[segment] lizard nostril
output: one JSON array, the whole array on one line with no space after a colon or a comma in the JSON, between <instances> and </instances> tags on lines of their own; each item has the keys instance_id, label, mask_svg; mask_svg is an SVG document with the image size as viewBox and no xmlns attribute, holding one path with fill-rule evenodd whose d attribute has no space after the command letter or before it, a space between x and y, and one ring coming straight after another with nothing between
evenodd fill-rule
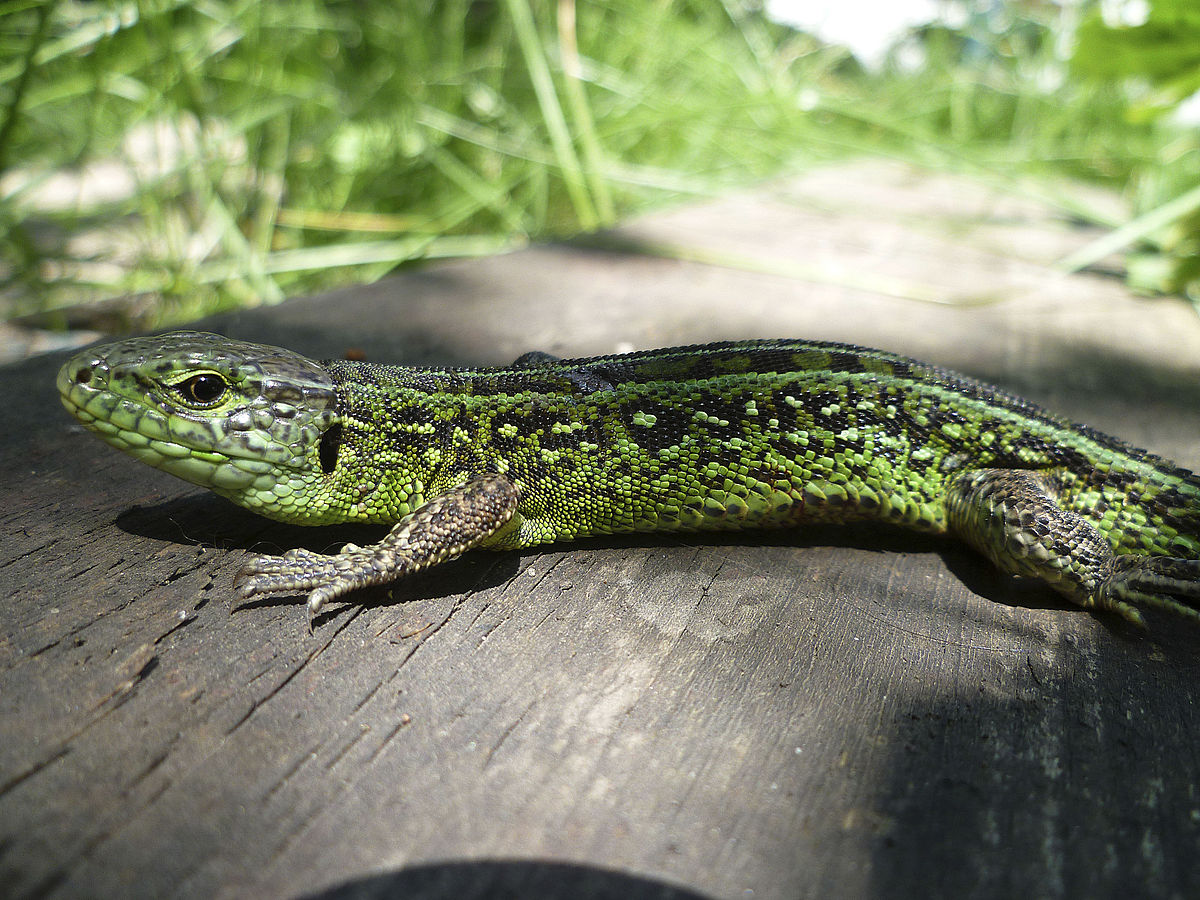
<instances>
[{"instance_id":1,"label":"lizard nostril","mask_svg":"<svg viewBox=\"0 0 1200 900\"><path fill-rule=\"evenodd\" d=\"M88 357L72 366L69 373L73 382L82 386L90 385L102 389L106 381L109 368L104 358Z\"/></svg>"}]
</instances>

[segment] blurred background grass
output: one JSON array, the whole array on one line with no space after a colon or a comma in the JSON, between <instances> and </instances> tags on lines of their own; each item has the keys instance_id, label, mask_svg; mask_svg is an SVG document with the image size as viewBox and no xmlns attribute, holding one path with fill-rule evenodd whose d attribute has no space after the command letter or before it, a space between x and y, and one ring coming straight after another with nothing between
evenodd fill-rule
<instances>
[{"instance_id":1,"label":"blurred background grass","mask_svg":"<svg viewBox=\"0 0 1200 900\"><path fill-rule=\"evenodd\" d=\"M1015 184L1059 205L1065 215L1112 228L1106 237L1063 264L1083 268L1116 250L1127 252L1129 281L1139 290L1200 296L1200 40L1200 5L1191 0L945 0L924 17L916 0L911 21L871 54L809 32L782 7L739 0L433 0L263 3L246 0L95 2L0 0L0 307L3 320L37 328L124 331L176 324L217 311L363 281L427 259L486 254L599 229L654 206L712 194L827 160L874 154ZM1128 197L1129 217L1113 222L1056 188L1069 178L1104 183Z\"/></svg>"}]
</instances>

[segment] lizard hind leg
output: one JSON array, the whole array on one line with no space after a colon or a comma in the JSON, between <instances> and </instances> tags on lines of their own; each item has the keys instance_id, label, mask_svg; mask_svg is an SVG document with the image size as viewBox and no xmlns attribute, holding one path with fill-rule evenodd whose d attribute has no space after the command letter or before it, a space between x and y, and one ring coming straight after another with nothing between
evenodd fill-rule
<instances>
[{"instance_id":1,"label":"lizard hind leg","mask_svg":"<svg viewBox=\"0 0 1200 900\"><path fill-rule=\"evenodd\" d=\"M1145 622L1135 604L1164 609L1200 621L1200 560L1130 554L1116 555L1110 542L1091 523L1073 511L1062 508L1042 478L1035 471L986 469L963 473L946 487L947 524L951 533L975 547L1006 573L1037 578L1082 607L1114 612L1144 628Z\"/></svg>"}]
</instances>

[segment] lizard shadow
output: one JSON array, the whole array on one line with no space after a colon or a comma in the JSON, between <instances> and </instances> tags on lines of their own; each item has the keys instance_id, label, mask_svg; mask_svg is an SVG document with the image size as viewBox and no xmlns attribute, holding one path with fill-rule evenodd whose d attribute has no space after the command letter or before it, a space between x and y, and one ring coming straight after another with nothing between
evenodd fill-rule
<instances>
[{"instance_id":1,"label":"lizard shadow","mask_svg":"<svg viewBox=\"0 0 1200 900\"><path fill-rule=\"evenodd\" d=\"M301 547L318 552L327 552L348 541L373 542L386 533L386 526L338 525L315 528L270 521L207 492L188 494L148 506L135 505L116 517L117 526L128 533L151 539L226 550L252 550L265 553L279 553L294 547Z\"/></svg>"},{"instance_id":2,"label":"lizard shadow","mask_svg":"<svg viewBox=\"0 0 1200 900\"><path fill-rule=\"evenodd\" d=\"M389 526L351 524L314 527L275 522L250 512L208 492L190 494L150 505L133 507L117 516L116 525L125 532L154 540L233 551L278 555L297 547L320 553L335 553L348 541L362 545L376 542L386 534ZM354 605L369 606L435 599L501 585L512 579L519 572L519 555L511 554L468 554L425 571L415 573L396 583L360 589L354 593ZM303 592L263 597L232 605L232 611L281 606L295 606ZM321 621L342 607L338 601L317 620Z\"/></svg>"},{"instance_id":3,"label":"lizard shadow","mask_svg":"<svg viewBox=\"0 0 1200 900\"><path fill-rule=\"evenodd\" d=\"M567 548L584 553L604 550L700 547L717 549L744 546L786 547L818 551L832 547L898 555L932 553L938 555L947 569L967 590L987 600L1011 607L1071 611L1079 608L1041 583L1003 574L970 548L943 536L905 530L869 522L839 524L809 523L790 528L723 532L606 535L508 553L473 553L407 577L400 583L363 589L356 594L356 603L366 606L431 599L503 585L519 573L523 557ZM347 542L369 545L386 534L387 526L358 525L302 526L269 521L208 492L192 493L147 506L135 506L118 516L116 524L124 531L154 540L267 554L280 554L297 547L324 553L334 552ZM248 601L234 608L245 609L296 604L295 596L281 595ZM1137 631L1113 614L1101 618L1112 631ZM689 556L679 557L679 570L693 568L694 560ZM810 563L819 567L825 560L817 553Z\"/></svg>"}]
</instances>

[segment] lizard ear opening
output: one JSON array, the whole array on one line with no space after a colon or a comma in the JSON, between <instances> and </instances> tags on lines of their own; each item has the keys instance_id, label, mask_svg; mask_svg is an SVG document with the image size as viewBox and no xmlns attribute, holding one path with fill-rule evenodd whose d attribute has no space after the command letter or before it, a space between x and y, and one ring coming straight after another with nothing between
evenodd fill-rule
<instances>
[{"instance_id":1,"label":"lizard ear opening","mask_svg":"<svg viewBox=\"0 0 1200 900\"><path fill-rule=\"evenodd\" d=\"M318 451L322 472L327 475L331 474L336 466L342 435L342 423L336 423L323 433L319 443Z\"/></svg>"}]
</instances>

